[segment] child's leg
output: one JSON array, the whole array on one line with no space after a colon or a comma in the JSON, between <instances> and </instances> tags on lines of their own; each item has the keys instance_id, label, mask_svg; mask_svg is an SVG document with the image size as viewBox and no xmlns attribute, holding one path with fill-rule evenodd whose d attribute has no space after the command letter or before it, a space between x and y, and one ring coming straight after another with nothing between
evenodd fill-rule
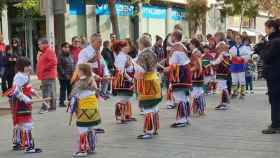
<instances>
[{"instance_id":1,"label":"child's leg","mask_svg":"<svg viewBox=\"0 0 280 158\"><path fill-rule=\"evenodd\" d=\"M175 90L174 95L175 102L177 105L176 122L170 126L174 128L179 127L184 127L188 123L189 119L190 112L189 99L185 92L186 91L176 91Z\"/></svg>"},{"instance_id":2,"label":"child's leg","mask_svg":"<svg viewBox=\"0 0 280 158\"><path fill-rule=\"evenodd\" d=\"M72 155L74 156L86 156L87 154L88 147L87 144L88 131L88 127L78 127L79 135L79 141L78 150L77 152Z\"/></svg>"},{"instance_id":3,"label":"child's leg","mask_svg":"<svg viewBox=\"0 0 280 158\"><path fill-rule=\"evenodd\" d=\"M250 80L249 84L250 88L250 91L253 91L253 81L254 83L253 78L254 77L250 76Z\"/></svg>"},{"instance_id":4,"label":"child's leg","mask_svg":"<svg viewBox=\"0 0 280 158\"><path fill-rule=\"evenodd\" d=\"M89 128L88 132L87 133L88 150L87 152L90 154L90 153L94 153L96 148L96 146L97 136L95 130L93 128Z\"/></svg>"},{"instance_id":5,"label":"child's leg","mask_svg":"<svg viewBox=\"0 0 280 158\"><path fill-rule=\"evenodd\" d=\"M246 83L245 79L246 77L245 76L245 72L242 72L238 73L238 80L240 84L240 94L241 96L245 96L246 86L245 88Z\"/></svg>"},{"instance_id":6,"label":"child's leg","mask_svg":"<svg viewBox=\"0 0 280 158\"><path fill-rule=\"evenodd\" d=\"M246 76L246 91L250 90L249 89L249 78L250 77Z\"/></svg>"},{"instance_id":7,"label":"child's leg","mask_svg":"<svg viewBox=\"0 0 280 158\"><path fill-rule=\"evenodd\" d=\"M238 73L233 73L231 74L232 80L232 88L231 91L232 89L232 94L233 96L237 96L238 88Z\"/></svg>"},{"instance_id":8,"label":"child's leg","mask_svg":"<svg viewBox=\"0 0 280 158\"><path fill-rule=\"evenodd\" d=\"M20 137L21 135L21 145L26 149L25 152L28 153L37 153L42 152L42 150L38 148L35 148L35 145L32 133L32 123L25 123L21 125L21 127L22 131Z\"/></svg>"},{"instance_id":9,"label":"child's leg","mask_svg":"<svg viewBox=\"0 0 280 158\"><path fill-rule=\"evenodd\" d=\"M157 108L152 108L154 109L144 109L145 116L144 117L144 134L142 135L140 135L136 138L141 139L148 139L152 138L153 135L157 135L158 133L159 125L160 127L159 120L159 112Z\"/></svg>"}]
</instances>

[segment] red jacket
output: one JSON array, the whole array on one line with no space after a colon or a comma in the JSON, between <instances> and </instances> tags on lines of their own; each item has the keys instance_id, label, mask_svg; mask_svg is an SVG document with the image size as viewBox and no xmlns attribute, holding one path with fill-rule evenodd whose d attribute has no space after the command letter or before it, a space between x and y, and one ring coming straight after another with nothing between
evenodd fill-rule
<instances>
[{"instance_id":1,"label":"red jacket","mask_svg":"<svg viewBox=\"0 0 280 158\"><path fill-rule=\"evenodd\" d=\"M39 57L37 63L37 76L39 80L56 79L57 75L57 58L55 52L49 47L44 50L43 50L41 55Z\"/></svg>"},{"instance_id":2,"label":"red jacket","mask_svg":"<svg viewBox=\"0 0 280 158\"><path fill-rule=\"evenodd\" d=\"M79 53L81 52L82 48L78 47L71 47L71 51L73 60L74 60L74 63L75 65L78 61Z\"/></svg>"}]
</instances>

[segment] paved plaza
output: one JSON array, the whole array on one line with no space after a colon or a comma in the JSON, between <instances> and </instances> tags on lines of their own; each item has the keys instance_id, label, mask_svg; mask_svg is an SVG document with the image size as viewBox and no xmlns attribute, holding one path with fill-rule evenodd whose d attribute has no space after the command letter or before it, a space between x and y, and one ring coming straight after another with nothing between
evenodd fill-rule
<instances>
[{"instance_id":1,"label":"paved plaza","mask_svg":"<svg viewBox=\"0 0 280 158\"><path fill-rule=\"evenodd\" d=\"M114 104L117 98L113 98L105 102L101 102L102 122L101 127L105 129L107 133L98 135L97 154L88 157L99 158L280 158L280 135L265 135L261 134L261 130L265 128L270 123L270 108L265 94L266 90L264 82L258 82L256 86L256 94L247 96L245 100L233 100L229 111L215 111L214 108L217 102L217 96L207 96L208 109L207 116L199 118L192 118L191 125L185 128L173 129L169 127L175 119L176 110L167 110L163 101L160 110L160 120L161 125L160 134L155 139L147 140L137 140L136 136L142 133L143 118L139 113L139 109L134 98L134 114L139 121L126 124L117 124L114 118ZM70 127L68 124L69 115L65 112L66 108L60 108L55 112L49 113L42 115L37 114L40 106L37 103L34 107L34 133L37 145L43 149L43 153L30 155L11 151L12 121L10 115L0 116L0 158L70 158L75 150L77 145L77 130L74 125ZM1 99L1 107L5 106L5 100Z\"/></svg>"}]
</instances>

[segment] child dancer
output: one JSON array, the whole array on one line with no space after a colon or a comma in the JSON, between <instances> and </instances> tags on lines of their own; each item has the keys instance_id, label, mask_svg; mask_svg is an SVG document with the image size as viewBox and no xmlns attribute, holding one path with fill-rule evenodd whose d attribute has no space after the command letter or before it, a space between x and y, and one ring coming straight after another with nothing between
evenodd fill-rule
<instances>
[{"instance_id":1,"label":"child dancer","mask_svg":"<svg viewBox=\"0 0 280 158\"><path fill-rule=\"evenodd\" d=\"M219 104L216 108L216 110L227 110L228 108L228 106L227 106L230 102L229 98L229 94L227 85L227 81L230 76L229 65L230 67L230 56L228 52L228 47L225 42L219 42L217 45L217 56L215 60L211 62L211 65L215 66L216 68L217 77L218 89L221 93L221 99Z\"/></svg>"},{"instance_id":2,"label":"child dancer","mask_svg":"<svg viewBox=\"0 0 280 158\"><path fill-rule=\"evenodd\" d=\"M127 42L128 41L115 41L112 47L113 50L116 55L115 62L116 71L113 83L113 95L118 95L121 99L116 103L116 107L115 112L116 120L120 120L122 122L120 123L125 123L129 121L135 121L136 119L132 117L132 109L130 99L133 95L134 87L134 77L135 69L132 63L132 59L129 57L128 53L130 50L130 48Z\"/></svg>"},{"instance_id":3,"label":"child dancer","mask_svg":"<svg viewBox=\"0 0 280 158\"><path fill-rule=\"evenodd\" d=\"M172 91L175 103L177 105L177 109L176 122L171 125L172 128L183 127L185 127L189 122L189 117L190 111L189 100L188 95L189 97L189 91L191 87L192 83L191 84L192 80L191 77L192 75L190 67L190 60L188 56L187 55L186 49L182 43L181 44L182 36L182 32L180 31L174 31L172 35L172 41L174 44L172 49L172 53L171 57L169 61L169 81L171 84Z\"/></svg>"},{"instance_id":4,"label":"child dancer","mask_svg":"<svg viewBox=\"0 0 280 158\"><path fill-rule=\"evenodd\" d=\"M194 115L205 115L206 107L206 102L204 94L204 77L202 67L202 63L201 58L202 60L202 54L199 49L200 45L200 43L198 40L194 39L190 41L190 48L192 51L191 58L191 62L192 68L191 68L193 75L192 81L193 85L191 94L193 99L192 102L192 110Z\"/></svg>"},{"instance_id":5,"label":"child dancer","mask_svg":"<svg viewBox=\"0 0 280 158\"><path fill-rule=\"evenodd\" d=\"M210 49L208 46L204 46L203 49L202 62L203 70L204 80L205 88L205 92L206 94L210 94L214 93L215 75L214 68L211 64L210 66L210 62L214 60L214 56L211 54Z\"/></svg>"},{"instance_id":6,"label":"child dancer","mask_svg":"<svg viewBox=\"0 0 280 158\"><path fill-rule=\"evenodd\" d=\"M153 137L153 135L158 135L159 123L159 112L158 105L162 99L160 80L156 71L157 61L157 57L155 53L150 48L152 45L150 37L143 35L139 41L139 48L141 52L138 57L137 61L136 61L139 68L137 68L137 73L136 78L137 82L136 88L138 96L139 104L140 108L143 109L145 114L144 119L144 134L138 136L137 139L148 139Z\"/></svg>"},{"instance_id":7,"label":"child dancer","mask_svg":"<svg viewBox=\"0 0 280 158\"><path fill-rule=\"evenodd\" d=\"M71 126L72 116L75 112L76 116L76 124L78 128L79 132L79 148L77 152L72 155L75 157L82 157L86 156L95 152L96 142L96 133L93 127L101 123L101 119L98 104L98 100L95 93L96 93L97 86L92 74L90 65L86 64L79 64L78 67L79 80L75 82L71 95L70 109L71 115L69 123Z\"/></svg>"},{"instance_id":8,"label":"child dancer","mask_svg":"<svg viewBox=\"0 0 280 158\"><path fill-rule=\"evenodd\" d=\"M4 94L9 97L13 119L14 130L13 131L13 150L25 150L26 153L38 153L43 151L39 148L35 148L35 145L32 133L32 126L33 128L32 119L32 102L35 102L31 98L33 94L37 95L36 94L32 87L30 83L30 75L32 70L30 61L26 58L19 58L16 63L16 68L17 72L14 78L13 87ZM43 101L45 100L40 100Z\"/></svg>"},{"instance_id":9,"label":"child dancer","mask_svg":"<svg viewBox=\"0 0 280 158\"><path fill-rule=\"evenodd\" d=\"M246 64L248 59L249 59L251 54L251 50L247 48L250 48L242 44L242 39L241 35L236 35L235 38L236 45L230 48L229 52L230 52L232 58L231 61L230 69L232 78L232 89L233 93L232 94L232 98L236 98L238 95L239 85L240 87L240 99L243 99L245 95L245 83L246 85L245 76Z\"/></svg>"}]
</instances>

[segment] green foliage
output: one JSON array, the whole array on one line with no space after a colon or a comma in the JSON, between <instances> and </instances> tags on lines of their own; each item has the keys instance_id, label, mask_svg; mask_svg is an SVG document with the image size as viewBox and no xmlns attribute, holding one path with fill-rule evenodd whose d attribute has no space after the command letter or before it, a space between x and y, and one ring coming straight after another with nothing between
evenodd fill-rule
<instances>
[{"instance_id":1,"label":"green foliage","mask_svg":"<svg viewBox=\"0 0 280 158\"><path fill-rule=\"evenodd\" d=\"M226 15L232 16L237 15L241 15L243 11L243 15L250 18L257 16L258 14L259 5L256 0L223 0L224 2L224 3L221 10L221 15L224 16L228 16Z\"/></svg>"},{"instance_id":2,"label":"green foliage","mask_svg":"<svg viewBox=\"0 0 280 158\"><path fill-rule=\"evenodd\" d=\"M191 35L195 34L198 28L198 27L202 25L204 20L205 20L206 14L209 9L207 5L208 5L208 1L206 0L190 0L188 1L187 10L187 18L190 23L190 33Z\"/></svg>"},{"instance_id":3,"label":"green foliage","mask_svg":"<svg viewBox=\"0 0 280 158\"><path fill-rule=\"evenodd\" d=\"M6 0L0 0L0 15L5 6L6 2Z\"/></svg>"},{"instance_id":4,"label":"green foliage","mask_svg":"<svg viewBox=\"0 0 280 158\"><path fill-rule=\"evenodd\" d=\"M20 8L18 9L22 9L33 15L39 15L40 9L40 0L23 0L23 1L15 5L15 7Z\"/></svg>"}]
</instances>

